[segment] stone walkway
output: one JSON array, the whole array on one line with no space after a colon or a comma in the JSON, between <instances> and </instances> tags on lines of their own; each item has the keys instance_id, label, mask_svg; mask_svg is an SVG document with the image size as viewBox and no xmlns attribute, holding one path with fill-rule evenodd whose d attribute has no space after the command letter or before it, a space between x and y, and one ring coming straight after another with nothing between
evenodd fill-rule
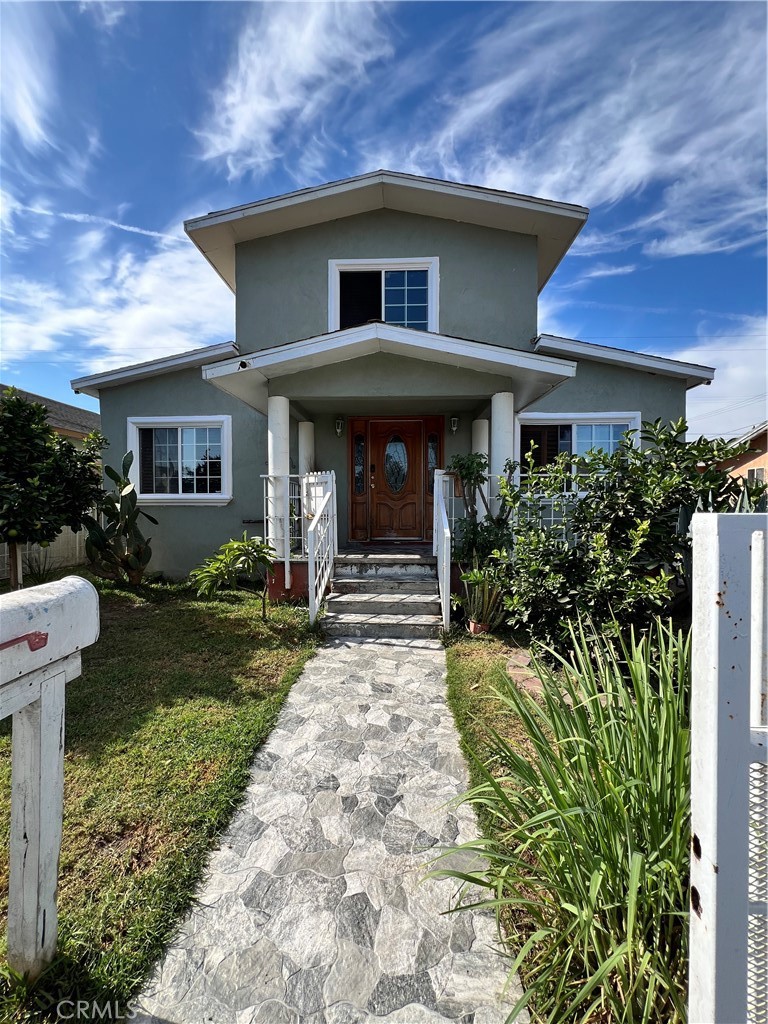
<instances>
[{"instance_id":1,"label":"stone walkway","mask_svg":"<svg viewBox=\"0 0 768 1024\"><path fill-rule=\"evenodd\" d=\"M498 953L494 917L474 911L445 915L457 883L424 878L424 867L442 847L461 844L476 836L474 816L468 807L450 808L445 804L467 787L467 774L445 692L445 654L439 642L338 639L321 648L292 689L273 733L255 759L246 799L213 857L196 905L141 1001L140 1021L179 1024L419 1024L502 1024L520 990L511 987L502 1003L498 1000L506 982L506 964ZM467 854L457 852L450 860L467 867Z\"/></svg>"}]
</instances>

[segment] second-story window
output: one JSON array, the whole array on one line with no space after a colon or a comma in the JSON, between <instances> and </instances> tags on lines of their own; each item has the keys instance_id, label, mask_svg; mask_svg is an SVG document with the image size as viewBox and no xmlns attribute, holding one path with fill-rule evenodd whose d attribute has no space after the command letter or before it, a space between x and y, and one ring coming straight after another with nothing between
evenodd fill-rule
<instances>
[{"instance_id":1,"label":"second-story window","mask_svg":"<svg viewBox=\"0 0 768 1024\"><path fill-rule=\"evenodd\" d=\"M329 260L329 331L343 330L376 321L423 331L438 331L438 262L437 258L424 259L352 261Z\"/></svg>"}]
</instances>

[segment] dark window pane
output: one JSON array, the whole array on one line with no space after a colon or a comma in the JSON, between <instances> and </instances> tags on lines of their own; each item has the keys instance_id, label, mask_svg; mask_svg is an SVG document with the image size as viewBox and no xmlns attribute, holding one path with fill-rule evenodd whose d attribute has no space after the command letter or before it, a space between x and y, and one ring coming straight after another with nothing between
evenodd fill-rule
<instances>
[{"instance_id":1,"label":"dark window pane","mask_svg":"<svg viewBox=\"0 0 768 1024\"><path fill-rule=\"evenodd\" d=\"M189 477L182 478L181 485L182 493L194 493L194 486L195 482L193 478Z\"/></svg>"},{"instance_id":2,"label":"dark window pane","mask_svg":"<svg viewBox=\"0 0 768 1024\"><path fill-rule=\"evenodd\" d=\"M427 287L427 270L411 270L407 272L407 283L409 288L414 287Z\"/></svg>"},{"instance_id":3,"label":"dark window pane","mask_svg":"<svg viewBox=\"0 0 768 1024\"><path fill-rule=\"evenodd\" d=\"M404 288L393 288L387 287L385 291L385 302L387 305L400 304L404 304L406 292Z\"/></svg>"},{"instance_id":4,"label":"dark window pane","mask_svg":"<svg viewBox=\"0 0 768 1024\"><path fill-rule=\"evenodd\" d=\"M394 435L387 444L385 451L385 464L384 469L387 485L393 494L399 493L404 487L408 472L408 461L406 445L398 435Z\"/></svg>"},{"instance_id":5,"label":"dark window pane","mask_svg":"<svg viewBox=\"0 0 768 1024\"><path fill-rule=\"evenodd\" d=\"M407 316L408 323L413 322L420 322L424 323L427 322L427 306L413 306L409 304L408 309L408 318Z\"/></svg>"},{"instance_id":6,"label":"dark window pane","mask_svg":"<svg viewBox=\"0 0 768 1024\"><path fill-rule=\"evenodd\" d=\"M405 286L405 271L399 270L391 271L385 271L385 285L388 289L390 287L401 288Z\"/></svg>"},{"instance_id":7,"label":"dark window pane","mask_svg":"<svg viewBox=\"0 0 768 1024\"><path fill-rule=\"evenodd\" d=\"M427 305L427 288L411 288L409 287L407 291L407 298L409 305L416 304Z\"/></svg>"},{"instance_id":8,"label":"dark window pane","mask_svg":"<svg viewBox=\"0 0 768 1024\"><path fill-rule=\"evenodd\" d=\"M430 434L428 438L428 448L427 452L428 468L428 493L434 494L434 476L437 465L439 445L438 434Z\"/></svg>"},{"instance_id":9,"label":"dark window pane","mask_svg":"<svg viewBox=\"0 0 768 1024\"><path fill-rule=\"evenodd\" d=\"M429 325L425 322L410 322L406 325L410 328L414 330L427 331Z\"/></svg>"},{"instance_id":10,"label":"dark window pane","mask_svg":"<svg viewBox=\"0 0 768 1024\"><path fill-rule=\"evenodd\" d=\"M382 316L381 287L381 271L341 271L340 276L340 330L360 325L372 320L380 320Z\"/></svg>"},{"instance_id":11,"label":"dark window pane","mask_svg":"<svg viewBox=\"0 0 768 1024\"><path fill-rule=\"evenodd\" d=\"M389 323L401 323L405 322L405 307L401 305L397 306L386 306L385 320Z\"/></svg>"},{"instance_id":12,"label":"dark window pane","mask_svg":"<svg viewBox=\"0 0 768 1024\"><path fill-rule=\"evenodd\" d=\"M221 478L212 476L209 480L209 493L221 493L222 485Z\"/></svg>"},{"instance_id":13,"label":"dark window pane","mask_svg":"<svg viewBox=\"0 0 768 1024\"><path fill-rule=\"evenodd\" d=\"M365 491L365 440L363 434L356 434L354 441L354 484L355 494L362 495Z\"/></svg>"},{"instance_id":14,"label":"dark window pane","mask_svg":"<svg viewBox=\"0 0 768 1024\"><path fill-rule=\"evenodd\" d=\"M153 429L139 428L139 450L140 492L146 494L154 493L153 446Z\"/></svg>"}]
</instances>

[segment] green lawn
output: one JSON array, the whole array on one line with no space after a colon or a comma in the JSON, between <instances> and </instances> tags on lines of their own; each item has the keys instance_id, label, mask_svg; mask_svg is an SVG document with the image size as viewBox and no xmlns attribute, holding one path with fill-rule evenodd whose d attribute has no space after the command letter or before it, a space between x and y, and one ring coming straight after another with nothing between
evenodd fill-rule
<instances>
[{"instance_id":1,"label":"green lawn","mask_svg":"<svg viewBox=\"0 0 768 1024\"><path fill-rule=\"evenodd\" d=\"M0 970L0 1019L35 1020L59 999L70 996L126 1001L148 973L189 902L211 847L228 821L245 787L252 755L272 729L282 702L316 644L317 634L309 628L306 610L285 605L271 608L268 622L261 621L259 599L239 592L203 602L182 585L153 584L134 592L98 581L101 598L101 637L83 656L83 676L67 686L64 825L59 894L59 959L26 1001L10 991ZM7 903L10 784L10 724L0 724L0 926L4 930Z\"/></svg>"}]
</instances>

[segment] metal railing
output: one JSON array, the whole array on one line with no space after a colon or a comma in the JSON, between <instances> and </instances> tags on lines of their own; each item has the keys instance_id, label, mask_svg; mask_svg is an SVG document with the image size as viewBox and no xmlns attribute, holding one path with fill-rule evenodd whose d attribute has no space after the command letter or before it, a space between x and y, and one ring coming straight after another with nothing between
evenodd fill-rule
<instances>
[{"instance_id":1,"label":"metal railing","mask_svg":"<svg viewBox=\"0 0 768 1024\"><path fill-rule=\"evenodd\" d=\"M448 476L441 470L436 470L434 478L434 513L433 536L433 552L437 559L437 570L443 627L448 630L450 623L450 602L452 546L451 525L448 513L448 501L450 497L447 493L447 488L453 495L453 476Z\"/></svg>"},{"instance_id":2,"label":"metal railing","mask_svg":"<svg viewBox=\"0 0 768 1024\"><path fill-rule=\"evenodd\" d=\"M334 558L337 548L335 506L335 486L327 490L315 512L307 532L308 548L308 587L310 623L315 623L333 571Z\"/></svg>"}]
</instances>

